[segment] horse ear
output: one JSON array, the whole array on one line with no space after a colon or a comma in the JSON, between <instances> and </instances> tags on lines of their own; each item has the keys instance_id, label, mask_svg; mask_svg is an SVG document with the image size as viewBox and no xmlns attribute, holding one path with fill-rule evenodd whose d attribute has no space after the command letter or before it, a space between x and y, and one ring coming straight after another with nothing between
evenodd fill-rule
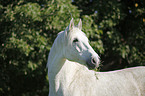
<instances>
[{"instance_id":1,"label":"horse ear","mask_svg":"<svg viewBox=\"0 0 145 96\"><path fill-rule=\"evenodd\" d=\"M74 26L74 23L73 18L72 18L69 25L66 29L65 32L65 36L67 36L70 31L71 31Z\"/></svg>"},{"instance_id":2,"label":"horse ear","mask_svg":"<svg viewBox=\"0 0 145 96\"><path fill-rule=\"evenodd\" d=\"M81 18L78 24L78 27L81 31L82 27L82 23Z\"/></svg>"},{"instance_id":3,"label":"horse ear","mask_svg":"<svg viewBox=\"0 0 145 96\"><path fill-rule=\"evenodd\" d=\"M73 28L74 26L74 23L73 18L72 18L69 25L69 30L70 32Z\"/></svg>"}]
</instances>

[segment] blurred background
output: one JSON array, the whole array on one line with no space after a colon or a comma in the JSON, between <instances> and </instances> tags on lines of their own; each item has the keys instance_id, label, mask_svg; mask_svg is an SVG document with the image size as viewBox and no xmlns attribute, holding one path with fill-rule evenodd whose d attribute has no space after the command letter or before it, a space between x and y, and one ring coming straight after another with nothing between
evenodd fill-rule
<instances>
[{"instance_id":1,"label":"blurred background","mask_svg":"<svg viewBox=\"0 0 145 96\"><path fill-rule=\"evenodd\" d=\"M76 25L81 17L83 24L83 32L85 32L90 41L90 44L99 55L101 59L101 64L100 71L108 71L126 68L136 66L145 66L145 0L0 0L0 96L48 96L49 87L46 66L48 54L54 40L59 32L65 29L68 25L73 16Z\"/></svg>"}]
</instances>

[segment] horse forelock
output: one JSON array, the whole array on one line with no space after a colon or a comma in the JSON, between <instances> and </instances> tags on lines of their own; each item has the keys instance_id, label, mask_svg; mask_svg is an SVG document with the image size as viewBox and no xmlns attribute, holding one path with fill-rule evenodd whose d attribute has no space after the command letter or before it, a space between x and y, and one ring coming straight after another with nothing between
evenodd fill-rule
<instances>
[{"instance_id":1,"label":"horse forelock","mask_svg":"<svg viewBox=\"0 0 145 96\"><path fill-rule=\"evenodd\" d=\"M76 27L72 27L74 28L69 32L68 31L67 38L69 42L67 43L73 43L71 42L75 39L73 38L79 37L83 40L87 40L85 41L88 42L88 39L85 33L80 30L80 29Z\"/></svg>"}]
</instances>

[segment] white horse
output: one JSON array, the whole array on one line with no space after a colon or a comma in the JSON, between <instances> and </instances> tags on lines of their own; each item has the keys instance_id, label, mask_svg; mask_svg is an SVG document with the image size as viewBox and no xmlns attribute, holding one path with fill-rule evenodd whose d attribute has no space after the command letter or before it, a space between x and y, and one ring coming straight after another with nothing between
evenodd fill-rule
<instances>
[{"instance_id":1,"label":"white horse","mask_svg":"<svg viewBox=\"0 0 145 96\"><path fill-rule=\"evenodd\" d=\"M54 42L49 54L47 66L48 67L49 87L49 96L145 96L145 67L138 67L125 69L116 71L106 72L96 72L88 69L93 68L100 66L99 65L99 57L98 55L92 48L89 44L86 35L81 31L82 25L81 19L79 22L77 27L74 26L73 19L72 19L69 25L66 29L65 31L60 32Z\"/></svg>"}]
</instances>

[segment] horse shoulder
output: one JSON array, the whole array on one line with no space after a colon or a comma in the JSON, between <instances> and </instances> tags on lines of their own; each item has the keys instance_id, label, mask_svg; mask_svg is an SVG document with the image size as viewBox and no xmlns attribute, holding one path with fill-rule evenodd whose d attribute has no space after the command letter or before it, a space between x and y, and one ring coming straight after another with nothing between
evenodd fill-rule
<instances>
[{"instance_id":1,"label":"horse shoulder","mask_svg":"<svg viewBox=\"0 0 145 96\"><path fill-rule=\"evenodd\" d=\"M96 72L88 70L87 68L81 65L77 65L79 66L79 69L76 69L76 71L72 79L71 80L67 89L68 89L68 94L70 94L65 96L97 96L93 94L95 94L96 84L96 78L94 74Z\"/></svg>"}]
</instances>

